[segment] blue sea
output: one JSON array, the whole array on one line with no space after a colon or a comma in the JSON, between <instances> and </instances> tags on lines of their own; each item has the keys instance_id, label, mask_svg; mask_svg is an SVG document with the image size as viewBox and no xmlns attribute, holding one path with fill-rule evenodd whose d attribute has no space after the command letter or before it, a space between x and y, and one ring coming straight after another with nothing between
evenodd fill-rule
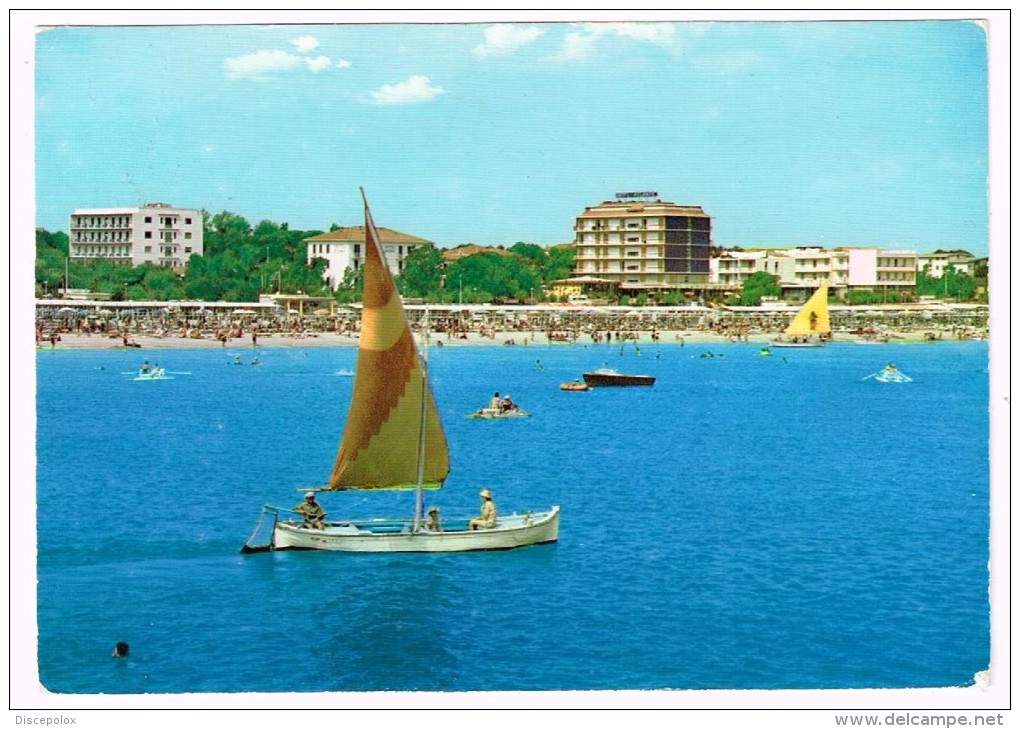
<instances>
[{"instance_id":1,"label":"blue sea","mask_svg":"<svg viewBox=\"0 0 1020 729\"><path fill-rule=\"evenodd\" d=\"M479 487L490 487L500 512L562 506L559 543L495 553L368 555L308 552L239 554L265 503L289 507L301 499L299 487L322 483L330 471L349 400L356 352L353 348L265 348L252 366L253 350L39 350L37 365L38 680L49 692L79 694L294 692L886 688L964 686L989 665L989 375L987 342L869 345L846 343L761 356L756 344L432 346L429 353L432 381L450 444L452 471L444 489L426 495L448 517L477 512ZM413 493L325 493L320 500L333 516L406 516L413 511ZM557 385L603 365L657 376L655 386L564 392ZM510 394L532 417L494 422L466 418L496 391ZM880 383L869 377L891 360L913 380L904 384ZM133 380L143 358L166 368L170 380ZM117 640L130 643L129 659L109 657Z\"/></svg>"}]
</instances>

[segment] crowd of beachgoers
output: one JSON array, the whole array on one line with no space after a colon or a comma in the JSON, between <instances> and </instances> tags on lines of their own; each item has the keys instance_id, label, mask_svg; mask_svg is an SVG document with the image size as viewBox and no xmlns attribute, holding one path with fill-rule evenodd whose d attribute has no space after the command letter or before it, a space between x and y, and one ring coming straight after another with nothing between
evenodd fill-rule
<instances>
[{"instance_id":1,"label":"crowd of beachgoers","mask_svg":"<svg viewBox=\"0 0 1020 729\"><path fill-rule=\"evenodd\" d=\"M654 308L573 309L561 307L531 308L525 311L501 309L488 312L408 310L412 326L419 335L427 322L430 340L440 345L465 343L514 345L557 342L668 341L768 341L781 338L795 311L699 309L661 311ZM162 310L128 314L41 310L36 315L36 346L93 347L253 346L332 345L355 344L360 324L358 310L345 309L334 313L318 313L308 316L254 312L243 314L232 312L203 313ZM833 339L877 341L932 341L948 339L983 339L988 337L988 307L947 308L943 310L855 309L849 307L829 313Z\"/></svg>"}]
</instances>

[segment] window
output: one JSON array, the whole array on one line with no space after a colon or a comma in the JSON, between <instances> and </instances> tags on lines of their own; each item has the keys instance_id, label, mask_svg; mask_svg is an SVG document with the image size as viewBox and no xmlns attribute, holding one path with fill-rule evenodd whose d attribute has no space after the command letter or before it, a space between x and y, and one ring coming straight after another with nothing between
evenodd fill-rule
<instances>
[{"instance_id":1,"label":"window","mask_svg":"<svg viewBox=\"0 0 1020 729\"><path fill-rule=\"evenodd\" d=\"M152 250L152 247L150 246L145 246L144 249L144 253L151 254Z\"/></svg>"},{"instance_id":2,"label":"window","mask_svg":"<svg viewBox=\"0 0 1020 729\"><path fill-rule=\"evenodd\" d=\"M145 239L151 239L152 237L152 232L150 231L145 231L144 236Z\"/></svg>"},{"instance_id":3,"label":"window","mask_svg":"<svg viewBox=\"0 0 1020 729\"><path fill-rule=\"evenodd\" d=\"M150 223L152 222L152 218L151 216L147 216L144 218L144 222L146 223Z\"/></svg>"},{"instance_id":4,"label":"window","mask_svg":"<svg viewBox=\"0 0 1020 729\"><path fill-rule=\"evenodd\" d=\"M189 217L185 217L185 224L189 225L192 223L192 219Z\"/></svg>"},{"instance_id":5,"label":"window","mask_svg":"<svg viewBox=\"0 0 1020 729\"><path fill-rule=\"evenodd\" d=\"M189 241L192 237L192 233L190 232L185 232L184 238Z\"/></svg>"}]
</instances>

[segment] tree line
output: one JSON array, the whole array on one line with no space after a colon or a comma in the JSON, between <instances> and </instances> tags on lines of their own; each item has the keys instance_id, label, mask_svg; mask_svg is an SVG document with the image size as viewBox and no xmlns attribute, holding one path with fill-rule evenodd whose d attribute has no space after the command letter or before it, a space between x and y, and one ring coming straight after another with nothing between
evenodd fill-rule
<instances>
[{"instance_id":1,"label":"tree line","mask_svg":"<svg viewBox=\"0 0 1020 729\"><path fill-rule=\"evenodd\" d=\"M243 217L227 211L212 215L203 210L204 254L190 256L183 273L149 263L138 266L127 266L102 259L86 262L70 261L67 233L36 230L35 283L38 297L56 296L65 287L109 295L112 300L180 300L254 302L264 293L302 294L331 297L342 303L361 300L361 272L348 269L334 291L324 280L325 259L307 261L305 239L323 233L318 230L291 230L288 225L264 220L253 227ZM417 247L407 257L396 283L402 295L431 303L519 303L548 301L551 282L571 276L574 264L573 245L545 246L518 241L507 248L474 253L446 263L440 250L431 243ZM948 265L940 278L932 277L927 266L917 274L914 290L907 293L880 289L849 291L846 304L900 303L928 295L962 301L987 300L987 263L972 276ZM725 297L725 304L757 306L765 296L781 296L779 277L759 271L745 280L740 294ZM659 303L676 304L685 301L681 292L676 291L660 296ZM617 303L643 305L648 301L644 293L633 300L622 294Z\"/></svg>"},{"instance_id":2,"label":"tree line","mask_svg":"<svg viewBox=\"0 0 1020 729\"><path fill-rule=\"evenodd\" d=\"M317 230L291 230L288 225L265 220L252 227L244 217L226 211L213 215L203 210L204 251L189 258L183 273L149 263L138 266L128 266L101 259L87 262L70 261L68 234L36 229L35 282L38 297L56 296L66 287L109 295L112 300L180 300L253 302L264 292L333 297L340 302L360 301L361 275L349 268L335 290L330 289L324 278L325 259L307 260L305 239L325 232ZM573 246L544 247L519 241L504 250L471 254L446 264L439 249L431 243L417 247L406 258L403 272L396 278L401 294L431 302L464 303L545 301L544 290L556 279L569 277L573 267Z\"/></svg>"}]
</instances>

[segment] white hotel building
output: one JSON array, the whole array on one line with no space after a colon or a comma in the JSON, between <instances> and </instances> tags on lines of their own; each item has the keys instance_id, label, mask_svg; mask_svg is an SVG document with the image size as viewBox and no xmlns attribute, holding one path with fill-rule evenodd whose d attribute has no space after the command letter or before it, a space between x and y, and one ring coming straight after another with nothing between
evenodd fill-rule
<instances>
[{"instance_id":1,"label":"white hotel building","mask_svg":"<svg viewBox=\"0 0 1020 729\"><path fill-rule=\"evenodd\" d=\"M97 260L108 260L126 265L137 266L146 263L176 269L183 269L192 254L203 254L203 222L201 210L186 208L177 208L161 202L151 202L139 207L97 208L77 208L70 214L69 229L69 260L81 263Z\"/></svg>"},{"instance_id":2,"label":"white hotel building","mask_svg":"<svg viewBox=\"0 0 1020 729\"><path fill-rule=\"evenodd\" d=\"M779 277L779 286L794 298L805 296L825 281L835 293L843 294L852 289L862 289L896 291L912 291L915 285L918 266L918 255L912 250L885 250L874 247L839 247L832 249L817 247L799 247L786 249L767 249L748 251L726 251L719 257L712 259L712 279L738 290L751 274L762 271Z\"/></svg>"},{"instance_id":3,"label":"white hotel building","mask_svg":"<svg viewBox=\"0 0 1020 729\"><path fill-rule=\"evenodd\" d=\"M364 226L349 226L311 237L306 239L308 264L318 258L327 261L324 276L330 288L334 289L343 281L345 270L357 271L364 262L364 251L365 233ZM397 277L402 272L406 258L418 246L429 244L430 241L383 227L376 227L386 263L392 274Z\"/></svg>"}]
</instances>

